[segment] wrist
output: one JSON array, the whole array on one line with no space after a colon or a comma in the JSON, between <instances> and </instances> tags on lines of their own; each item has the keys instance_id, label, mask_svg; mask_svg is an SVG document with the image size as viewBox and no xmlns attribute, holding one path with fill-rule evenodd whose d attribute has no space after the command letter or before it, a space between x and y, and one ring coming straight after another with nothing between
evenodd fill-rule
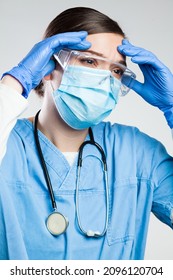
<instances>
[{"instance_id":1,"label":"wrist","mask_svg":"<svg viewBox=\"0 0 173 280\"><path fill-rule=\"evenodd\" d=\"M28 95L32 88L32 82L30 76L27 71L22 65L19 65L13 68L9 71L5 73L4 73L2 77L5 77L6 75L10 76L16 80L22 87L22 94L26 99L28 96Z\"/></svg>"},{"instance_id":2,"label":"wrist","mask_svg":"<svg viewBox=\"0 0 173 280\"><path fill-rule=\"evenodd\" d=\"M6 74L8 75L4 75L1 81L1 83L10 87L14 89L20 94L24 93L23 92L23 87L19 81L15 78L13 76Z\"/></svg>"}]
</instances>

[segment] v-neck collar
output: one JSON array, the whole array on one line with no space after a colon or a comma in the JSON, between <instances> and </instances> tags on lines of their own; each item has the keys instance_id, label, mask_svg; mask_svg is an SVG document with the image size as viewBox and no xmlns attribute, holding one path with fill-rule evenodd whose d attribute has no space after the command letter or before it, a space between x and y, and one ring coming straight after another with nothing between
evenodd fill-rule
<instances>
[{"instance_id":1,"label":"v-neck collar","mask_svg":"<svg viewBox=\"0 0 173 280\"><path fill-rule=\"evenodd\" d=\"M38 134L43 155L44 155L44 159L48 167L52 169L56 173L59 178L61 185L60 189L64 185L68 185L71 181L72 178L76 177L77 156L72 166L70 166L67 160L61 151L45 136L42 132L38 130ZM35 142L33 130L33 124L29 120L25 119L17 120L17 123L14 129L20 136L25 141L29 144L33 151L37 152ZM99 125L92 127L93 132L95 141L99 143L103 148L103 136L104 124L102 121ZM83 151L83 160L88 156L94 156L98 158L102 158L99 152L93 145L87 145ZM89 134L86 135L85 141L89 140ZM90 168L90 166L87 166L84 161L85 169Z\"/></svg>"}]
</instances>

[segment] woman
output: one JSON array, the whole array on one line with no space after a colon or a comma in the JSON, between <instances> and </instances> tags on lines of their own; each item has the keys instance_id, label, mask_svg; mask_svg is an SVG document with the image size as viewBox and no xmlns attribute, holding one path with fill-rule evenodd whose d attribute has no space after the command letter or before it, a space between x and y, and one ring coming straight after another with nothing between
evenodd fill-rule
<instances>
[{"instance_id":1,"label":"woman","mask_svg":"<svg viewBox=\"0 0 173 280\"><path fill-rule=\"evenodd\" d=\"M170 72L152 53L132 45L125 39L125 35L117 23L105 15L95 10L87 8L72 8L61 13L49 24L42 42L38 43L18 65L4 74L0 85L1 115L1 132L0 153L1 157L0 226L0 259L142 259L144 255L148 224L151 210L162 221L172 227L173 190L173 160L159 142L142 133L136 128L102 122L104 118L110 114L118 101L118 93L126 94L131 87L149 103L160 108L164 113L170 127L173 127L172 109L173 99L173 78ZM26 99L31 89L36 89L38 93L44 97L41 111L31 119L16 120L27 105ZM139 64L145 78L144 85L135 80L135 76L126 66L125 56L131 56L133 62ZM83 147L83 142L91 140L90 144Z\"/></svg>"}]
</instances>

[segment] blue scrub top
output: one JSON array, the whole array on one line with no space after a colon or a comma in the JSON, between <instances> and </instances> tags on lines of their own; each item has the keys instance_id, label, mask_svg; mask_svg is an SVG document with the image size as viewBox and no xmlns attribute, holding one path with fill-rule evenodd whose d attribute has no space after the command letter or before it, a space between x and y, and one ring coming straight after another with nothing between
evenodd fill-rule
<instances>
[{"instance_id":1,"label":"blue scrub top","mask_svg":"<svg viewBox=\"0 0 173 280\"><path fill-rule=\"evenodd\" d=\"M171 220L171 212L173 208L173 159L169 156L161 143L141 132L137 128L116 124L112 125L108 122L103 122L93 128L95 140L102 146L106 154L108 166L108 181L110 196L109 219L107 232L103 238L92 238L84 236L80 231L76 218L75 198L77 159L71 168L66 159L60 151L39 131L39 137L43 153L51 179L59 212L68 217L69 223L66 233L56 237L50 234L46 227L45 222L52 209L51 201L35 145L32 125L27 119L18 121L9 138L6 155L3 160L0 171L0 259L71 259L75 260L86 259L143 259L144 255L149 219L151 211L163 222L172 227ZM95 147L89 145L84 149L83 158L83 165L81 173L79 200L79 207L82 226L87 230L102 231L105 221L106 209L103 170L99 152Z\"/></svg>"}]
</instances>

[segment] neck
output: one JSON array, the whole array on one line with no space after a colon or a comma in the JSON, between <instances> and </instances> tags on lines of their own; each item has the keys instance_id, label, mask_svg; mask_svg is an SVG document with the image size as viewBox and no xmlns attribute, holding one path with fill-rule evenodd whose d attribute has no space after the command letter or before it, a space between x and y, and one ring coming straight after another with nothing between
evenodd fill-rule
<instances>
[{"instance_id":1,"label":"neck","mask_svg":"<svg viewBox=\"0 0 173 280\"><path fill-rule=\"evenodd\" d=\"M88 129L82 130L76 130L70 127L63 121L58 112L54 104L55 103L50 104L50 99L48 104L48 102L43 102L43 105L41 111L39 115L38 124L38 129L62 152L76 152L78 151L80 146L84 141L88 132Z\"/></svg>"}]
</instances>

